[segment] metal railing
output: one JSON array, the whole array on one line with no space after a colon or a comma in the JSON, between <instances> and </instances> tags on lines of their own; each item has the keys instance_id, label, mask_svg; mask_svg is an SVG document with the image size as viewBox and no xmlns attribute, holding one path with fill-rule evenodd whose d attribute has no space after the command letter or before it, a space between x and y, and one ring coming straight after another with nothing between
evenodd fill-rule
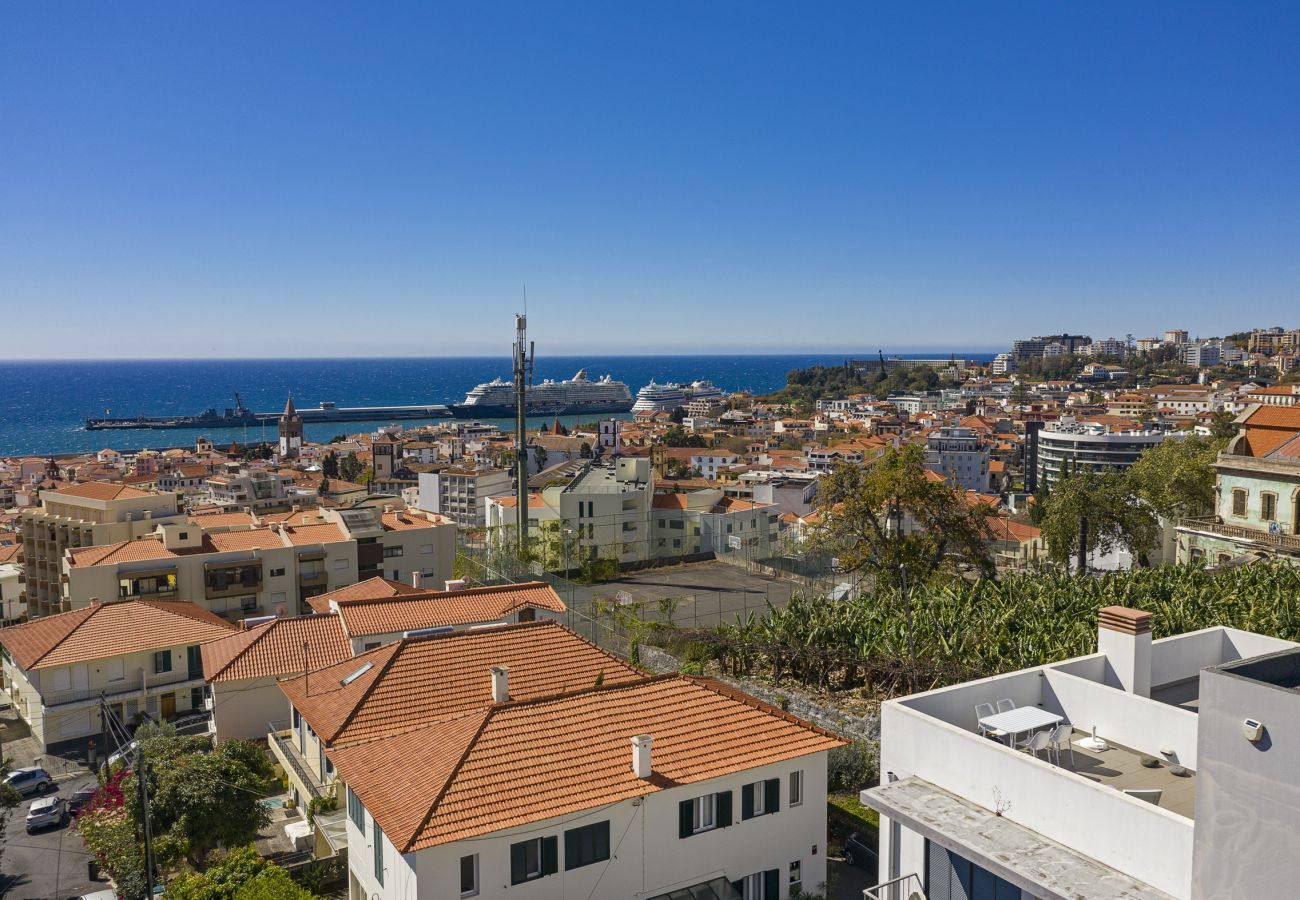
<instances>
[{"instance_id":1,"label":"metal railing","mask_svg":"<svg viewBox=\"0 0 1300 900\"><path fill-rule=\"evenodd\" d=\"M865 889L863 893L864 900L910 900L914 897L925 898L924 887L920 876L915 872L889 880Z\"/></svg>"},{"instance_id":2,"label":"metal railing","mask_svg":"<svg viewBox=\"0 0 1300 900\"><path fill-rule=\"evenodd\" d=\"M42 705L47 708L65 704L85 701L103 696L108 697L146 692L151 695L203 684L202 673L194 674L183 668L167 673L144 675L138 672L96 687L87 686L48 691L42 694Z\"/></svg>"},{"instance_id":3,"label":"metal railing","mask_svg":"<svg viewBox=\"0 0 1300 900\"><path fill-rule=\"evenodd\" d=\"M293 742L296 732L285 723L268 723L268 736L271 742L274 755L293 770L299 781L305 786L312 797L322 796L322 787L318 778L306 763Z\"/></svg>"},{"instance_id":4,"label":"metal railing","mask_svg":"<svg viewBox=\"0 0 1300 900\"><path fill-rule=\"evenodd\" d=\"M1215 517L1201 517L1179 519L1179 527L1195 531L1206 531L1227 537L1251 541L1300 551L1300 535L1288 534L1281 531L1275 532L1260 528L1225 523L1221 522Z\"/></svg>"}]
</instances>

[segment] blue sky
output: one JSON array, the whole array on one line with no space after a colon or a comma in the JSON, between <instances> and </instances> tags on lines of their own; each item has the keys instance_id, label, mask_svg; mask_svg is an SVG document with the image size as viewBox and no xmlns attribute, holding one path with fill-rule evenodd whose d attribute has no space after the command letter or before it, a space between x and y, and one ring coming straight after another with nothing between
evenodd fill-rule
<instances>
[{"instance_id":1,"label":"blue sky","mask_svg":"<svg viewBox=\"0 0 1300 900\"><path fill-rule=\"evenodd\" d=\"M1013 337L1060 330L1139 336L1177 326L1205 335L1270 324L1300 325L1300 3L1276 3L476 3L278 4L6 4L0 8L0 314L11 337L3 353L19 357L431 355L505 352L526 283L533 336L547 353L752 352L1005 347Z\"/></svg>"}]
</instances>

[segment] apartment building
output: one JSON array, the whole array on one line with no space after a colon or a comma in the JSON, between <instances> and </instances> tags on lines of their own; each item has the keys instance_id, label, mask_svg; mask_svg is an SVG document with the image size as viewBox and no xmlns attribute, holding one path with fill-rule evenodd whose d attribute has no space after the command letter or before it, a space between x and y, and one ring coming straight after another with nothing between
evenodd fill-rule
<instances>
[{"instance_id":1,"label":"apartment building","mask_svg":"<svg viewBox=\"0 0 1300 900\"><path fill-rule=\"evenodd\" d=\"M802 474L774 475L763 471L740 476L741 483L752 483L751 498L756 503L774 507L778 515L789 513L801 518L814 512L818 476L812 473Z\"/></svg>"},{"instance_id":2,"label":"apartment building","mask_svg":"<svg viewBox=\"0 0 1300 900\"><path fill-rule=\"evenodd\" d=\"M740 462L740 458L736 453L728 451L706 450L691 452L689 464L692 470L698 470L704 478L711 480L717 480L724 471Z\"/></svg>"},{"instance_id":3,"label":"apartment building","mask_svg":"<svg viewBox=\"0 0 1300 900\"><path fill-rule=\"evenodd\" d=\"M702 895L713 884L716 896L786 898L825 882L826 753L843 741L709 679L646 675L554 623L536 623L407 639L282 685L297 723L282 736L310 764L323 754L326 782L344 802L350 892L352 899L424 896L547 897ZM396 791L392 771L408 773Z\"/></svg>"},{"instance_id":4,"label":"apartment building","mask_svg":"<svg viewBox=\"0 0 1300 900\"><path fill-rule=\"evenodd\" d=\"M662 558L712 553L719 557L738 555L747 560L772 556L779 534L779 514L775 507L726 496L721 489L703 489L689 492L655 494L652 503L653 528L653 555Z\"/></svg>"},{"instance_id":5,"label":"apartment building","mask_svg":"<svg viewBox=\"0 0 1300 900\"><path fill-rule=\"evenodd\" d=\"M5 690L18 713L46 753L85 750L92 739L102 743L106 727L101 718L100 701L102 696L121 722L133 726L145 716L165 720L192 709L204 709L204 683L200 645L229 634L234 626L197 605L186 602L155 600L129 600L92 604L86 608L0 629Z\"/></svg>"},{"instance_id":6,"label":"apartment building","mask_svg":"<svg viewBox=\"0 0 1300 900\"><path fill-rule=\"evenodd\" d=\"M487 523L487 502L489 498L507 495L513 491L513 478L509 469L469 466L454 466L437 472L419 473L419 508L447 517L463 528L484 528Z\"/></svg>"},{"instance_id":7,"label":"apartment building","mask_svg":"<svg viewBox=\"0 0 1300 900\"><path fill-rule=\"evenodd\" d=\"M1150 613L1109 606L1099 612L1098 653L888 701L881 708L881 784L861 791L862 802L881 813L880 885L865 892L867 898L908 897L921 890L929 900L992 898L1188 900L1293 896L1300 869L1296 853L1295 799L1300 787L1292 751L1300 733L1300 696L1294 689L1300 670L1300 645L1222 626L1152 641ZM1040 748L1034 753L1008 745L1017 738Z\"/></svg>"},{"instance_id":8,"label":"apartment building","mask_svg":"<svg viewBox=\"0 0 1300 900\"><path fill-rule=\"evenodd\" d=\"M1030 441L1030 457L1025 463L1036 470L1039 482L1051 487L1067 472L1088 470L1096 472L1121 471L1128 468L1148 449L1169 437L1171 433L1146 430L1110 431L1103 425L1080 422L1070 417L1062 417L1059 421L1045 425L1037 434L1036 441Z\"/></svg>"},{"instance_id":9,"label":"apartment building","mask_svg":"<svg viewBox=\"0 0 1300 900\"><path fill-rule=\"evenodd\" d=\"M312 492L299 492L294 489L294 477L288 474L263 470L244 470L209 476L206 481L206 501L220 508L233 511L251 508L255 511L282 509L303 501L315 502L317 496Z\"/></svg>"},{"instance_id":10,"label":"apartment building","mask_svg":"<svg viewBox=\"0 0 1300 900\"><path fill-rule=\"evenodd\" d=\"M114 483L89 482L40 492L40 506L23 509L21 516L22 551L21 560L24 569L29 610L33 617L66 611L61 583L65 550L102 546L135 539L152 533L159 525L184 521L176 493L153 493ZM114 593L101 595L105 600L118 595Z\"/></svg>"},{"instance_id":11,"label":"apartment building","mask_svg":"<svg viewBox=\"0 0 1300 900\"><path fill-rule=\"evenodd\" d=\"M23 568L18 560L22 545L15 543L0 545L0 626L15 623L27 615L28 611Z\"/></svg>"},{"instance_id":12,"label":"apartment building","mask_svg":"<svg viewBox=\"0 0 1300 900\"><path fill-rule=\"evenodd\" d=\"M361 507L348 509L292 513L265 524L234 528L221 524L202 524L219 516L157 526L147 537L102 546L67 551L64 561L63 603L70 609L85 607L95 598L158 598L191 600L218 615L234 620L270 615L293 616L306 611L309 598L380 574L408 582L415 573L440 581L450 576L454 557L455 525L439 516L387 508Z\"/></svg>"},{"instance_id":13,"label":"apartment building","mask_svg":"<svg viewBox=\"0 0 1300 900\"><path fill-rule=\"evenodd\" d=\"M546 487L540 493L528 495L530 527L538 527L547 522L555 522L566 537L565 545L572 548L574 564L585 558L609 557L625 563L647 559L651 551L650 514L654 492L654 481L650 458L623 457L612 461L597 460L586 464L567 484ZM515 497L501 497L488 500L488 525L500 533L508 532L515 524Z\"/></svg>"},{"instance_id":14,"label":"apartment building","mask_svg":"<svg viewBox=\"0 0 1300 900\"><path fill-rule=\"evenodd\" d=\"M1197 560L1216 565L1240 559L1283 559L1300 565L1300 408L1255 405L1237 418L1238 434L1216 461L1216 507L1212 516L1180 519L1177 526L1178 561Z\"/></svg>"},{"instance_id":15,"label":"apartment building","mask_svg":"<svg viewBox=\"0 0 1300 900\"><path fill-rule=\"evenodd\" d=\"M1185 365L1200 368L1211 367L1219 365L1222 359L1222 343L1217 341L1204 341L1202 342L1190 343L1182 346L1182 360Z\"/></svg>"},{"instance_id":16,"label":"apartment building","mask_svg":"<svg viewBox=\"0 0 1300 900\"><path fill-rule=\"evenodd\" d=\"M929 434L926 439L925 468L945 477L953 484L967 491L988 493L990 488L990 466L991 442L972 428L952 426L944 426Z\"/></svg>"}]
</instances>

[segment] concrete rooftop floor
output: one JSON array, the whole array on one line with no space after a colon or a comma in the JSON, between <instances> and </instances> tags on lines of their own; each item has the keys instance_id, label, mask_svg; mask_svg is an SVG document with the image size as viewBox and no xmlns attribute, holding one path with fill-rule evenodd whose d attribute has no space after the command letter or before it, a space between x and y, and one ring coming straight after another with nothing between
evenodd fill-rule
<instances>
[{"instance_id":1,"label":"concrete rooftop floor","mask_svg":"<svg viewBox=\"0 0 1300 900\"><path fill-rule=\"evenodd\" d=\"M1117 790L1134 789L1158 789L1163 791L1158 806L1189 819L1194 819L1196 777L1194 771L1185 776L1174 776L1163 759L1158 768L1146 768L1141 765L1141 752L1108 741L1110 749L1101 753L1085 750L1075 744L1073 764L1068 750L1062 750L1060 762L1062 767ZM1074 741L1088 736L1076 730Z\"/></svg>"}]
</instances>

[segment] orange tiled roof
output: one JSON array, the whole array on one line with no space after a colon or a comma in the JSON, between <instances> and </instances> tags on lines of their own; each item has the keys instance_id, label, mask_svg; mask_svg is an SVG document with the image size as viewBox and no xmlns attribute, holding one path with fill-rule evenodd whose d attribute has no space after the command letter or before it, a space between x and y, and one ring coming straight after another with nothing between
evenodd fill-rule
<instances>
[{"instance_id":1,"label":"orange tiled roof","mask_svg":"<svg viewBox=\"0 0 1300 900\"><path fill-rule=\"evenodd\" d=\"M845 741L712 680L668 675L638 678L634 683L590 687L572 694L480 707L458 717L375 740L328 751L338 770L400 851L409 852L522 825L832 749ZM631 770L631 738L639 733L653 736L652 777L640 780ZM395 769L420 773L418 779L392 779ZM528 758L528 777L521 779L515 764L521 758Z\"/></svg>"},{"instance_id":2,"label":"orange tiled roof","mask_svg":"<svg viewBox=\"0 0 1300 900\"><path fill-rule=\"evenodd\" d=\"M283 692L326 744L338 746L406 731L420 725L452 718L490 702L490 667L510 667L510 696L521 699L555 695L592 686L600 676L604 683L625 683L643 676L637 669L556 623L540 622L404 639L306 676L281 682ZM345 686L342 681L369 663L372 667Z\"/></svg>"},{"instance_id":3,"label":"orange tiled roof","mask_svg":"<svg viewBox=\"0 0 1300 900\"><path fill-rule=\"evenodd\" d=\"M211 683L253 678L272 677L302 674L305 665L310 669L326 667L350 658L352 648L337 615L308 615L299 617L277 619L202 645L204 678ZM308 648L304 657L304 642Z\"/></svg>"},{"instance_id":4,"label":"orange tiled roof","mask_svg":"<svg viewBox=\"0 0 1300 900\"><path fill-rule=\"evenodd\" d=\"M67 486L54 492L66 496L98 500L133 499L150 496L150 492L141 490L117 483L101 482L88 482Z\"/></svg>"},{"instance_id":5,"label":"orange tiled roof","mask_svg":"<svg viewBox=\"0 0 1300 900\"><path fill-rule=\"evenodd\" d=\"M532 582L453 591L428 592L421 595L402 595L387 598L341 602L337 605L347 633L352 636L393 633L426 628L477 624L498 621L527 606L558 613L565 613L566 607L554 590L545 582Z\"/></svg>"},{"instance_id":6,"label":"orange tiled roof","mask_svg":"<svg viewBox=\"0 0 1300 900\"><path fill-rule=\"evenodd\" d=\"M331 612L330 601L341 603L360 600L371 600L387 598L401 595L420 594L427 592L408 584L376 576L328 593L309 598L308 602L316 612L327 613Z\"/></svg>"},{"instance_id":7,"label":"orange tiled roof","mask_svg":"<svg viewBox=\"0 0 1300 900\"><path fill-rule=\"evenodd\" d=\"M343 542L347 539L339 526L333 523L296 525L285 525L283 532L293 545L319 544Z\"/></svg>"},{"instance_id":8,"label":"orange tiled roof","mask_svg":"<svg viewBox=\"0 0 1300 900\"><path fill-rule=\"evenodd\" d=\"M134 600L108 603L95 603L83 609L37 619L26 624L0 629L0 641L22 667L27 670L67 665L185 644L198 644L227 635L235 626L189 601Z\"/></svg>"},{"instance_id":9,"label":"orange tiled roof","mask_svg":"<svg viewBox=\"0 0 1300 900\"><path fill-rule=\"evenodd\" d=\"M1245 418L1242 428L1243 439L1235 452L1256 457L1266 456L1300 432L1300 406L1260 406Z\"/></svg>"},{"instance_id":10,"label":"orange tiled roof","mask_svg":"<svg viewBox=\"0 0 1300 900\"><path fill-rule=\"evenodd\" d=\"M381 517L383 528L387 531L395 531L428 528L435 525L448 523L452 521L440 515L425 513L415 514L409 511L396 511L392 512L384 512Z\"/></svg>"}]
</instances>

